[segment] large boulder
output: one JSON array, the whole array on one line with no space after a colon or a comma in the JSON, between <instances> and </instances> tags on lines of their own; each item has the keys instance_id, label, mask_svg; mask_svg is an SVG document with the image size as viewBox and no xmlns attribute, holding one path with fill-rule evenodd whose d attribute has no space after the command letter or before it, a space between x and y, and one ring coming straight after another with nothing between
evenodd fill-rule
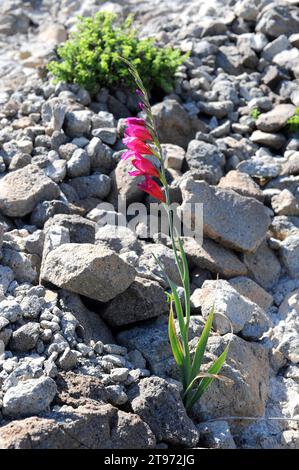
<instances>
[{"instance_id":1,"label":"large boulder","mask_svg":"<svg viewBox=\"0 0 299 470\"><path fill-rule=\"evenodd\" d=\"M167 99L162 102L157 104L152 107L152 111L161 142L173 144L186 148L190 140L195 136L196 130L200 130L200 124L205 127L204 124L197 120L193 122L185 110L176 100L171 99Z\"/></svg>"},{"instance_id":2,"label":"large boulder","mask_svg":"<svg viewBox=\"0 0 299 470\"><path fill-rule=\"evenodd\" d=\"M1 428L0 433L0 448L5 449L139 449L154 448L156 443L155 437L147 424L138 416L132 413L126 413L108 404L91 403L77 408L65 406L58 412L52 413L43 417L33 417L22 420L14 421Z\"/></svg>"},{"instance_id":3,"label":"large boulder","mask_svg":"<svg viewBox=\"0 0 299 470\"><path fill-rule=\"evenodd\" d=\"M3 400L3 407L2 411L5 416L14 417L34 415L47 410L54 398L57 391L56 383L52 378L43 376L39 378L21 381L15 386L9 388L4 395Z\"/></svg>"},{"instance_id":4,"label":"large boulder","mask_svg":"<svg viewBox=\"0 0 299 470\"><path fill-rule=\"evenodd\" d=\"M247 266L249 274L256 282L266 289L273 287L278 280L280 275L281 270L281 266L275 254L267 244L266 242L263 242L254 253L247 253L243 255L243 263Z\"/></svg>"},{"instance_id":5,"label":"large boulder","mask_svg":"<svg viewBox=\"0 0 299 470\"><path fill-rule=\"evenodd\" d=\"M222 169L225 164L225 158L224 154L220 151L216 145L207 142L196 140L191 140L188 146L186 154L186 160L190 169L204 170L209 171L214 175L215 181L216 183L223 175Z\"/></svg>"},{"instance_id":6,"label":"large boulder","mask_svg":"<svg viewBox=\"0 0 299 470\"><path fill-rule=\"evenodd\" d=\"M57 286L102 302L107 302L126 290L134 280L135 276L135 269L116 254L108 248L100 245L82 244L69 243L61 245L49 253L43 263L41 275L41 279L44 283L49 282Z\"/></svg>"},{"instance_id":7,"label":"large boulder","mask_svg":"<svg viewBox=\"0 0 299 470\"><path fill-rule=\"evenodd\" d=\"M242 295L228 282L224 280L215 280L205 281L200 292L202 314L206 319L213 304L215 310L214 325L217 331L221 334L229 333L232 327L234 333L242 333L243 337L251 339L258 339L268 330L271 325L270 319L259 306Z\"/></svg>"},{"instance_id":8,"label":"large boulder","mask_svg":"<svg viewBox=\"0 0 299 470\"><path fill-rule=\"evenodd\" d=\"M211 186L209 186L206 182L189 179L182 182L181 187L183 198L183 203L180 207L181 213L187 210L188 206L196 203L203 204L203 234L213 239L230 248L240 251L254 252L264 239L271 221L268 209L255 199L242 196L234 191Z\"/></svg>"},{"instance_id":9,"label":"large boulder","mask_svg":"<svg viewBox=\"0 0 299 470\"><path fill-rule=\"evenodd\" d=\"M174 385L169 383L163 378L153 376L142 380L137 384L131 387L129 391L129 397L133 411L139 415L149 426L159 441L163 441L173 445L182 445L190 447L195 446L198 440L198 433L195 426L187 415L182 402L178 388Z\"/></svg>"},{"instance_id":10,"label":"large boulder","mask_svg":"<svg viewBox=\"0 0 299 470\"><path fill-rule=\"evenodd\" d=\"M255 181L247 174L241 171L231 170L225 176L221 178L219 182L218 187L224 189L229 189L233 190L243 196L255 198L263 203L264 197L263 192Z\"/></svg>"},{"instance_id":11,"label":"large boulder","mask_svg":"<svg viewBox=\"0 0 299 470\"><path fill-rule=\"evenodd\" d=\"M253 342L248 342L234 335L228 334L222 337L216 336L209 339L208 351L210 355L209 362L213 357L214 361L222 352L226 344L230 343L229 351L226 362L220 373L231 381L225 381L215 380L201 398L201 399L194 408L194 414L201 419L209 419L218 417L237 416L263 416L265 411L265 407L268 394L269 378L269 364L268 351L260 344ZM236 426L242 422L236 422Z\"/></svg>"},{"instance_id":12,"label":"large boulder","mask_svg":"<svg viewBox=\"0 0 299 470\"><path fill-rule=\"evenodd\" d=\"M275 132L279 130L284 127L287 123L288 119L294 115L296 109L294 105L288 104L282 104L276 106L270 111L266 113L261 114L256 121L256 127L260 130L266 132ZM299 28L299 22L298 25Z\"/></svg>"},{"instance_id":13,"label":"large boulder","mask_svg":"<svg viewBox=\"0 0 299 470\"><path fill-rule=\"evenodd\" d=\"M299 24L299 17L298 10L294 8L292 9L285 5L276 5L273 2L263 9L257 19L256 31L261 32L271 37L275 38L285 34L288 35L298 32Z\"/></svg>"},{"instance_id":14,"label":"large boulder","mask_svg":"<svg viewBox=\"0 0 299 470\"><path fill-rule=\"evenodd\" d=\"M45 200L50 200L57 199L60 193L59 186L45 175L44 171L35 165L29 165L10 173L0 180L0 212L10 217L23 217L31 212L37 204Z\"/></svg>"},{"instance_id":15,"label":"large boulder","mask_svg":"<svg viewBox=\"0 0 299 470\"><path fill-rule=\"evenodd\" d=\"M194 238L188 237L183 238L183 246L188 259L192 265L221 275L228 278L246 274L247 270L246 266L241 262L236 254L211 240L207 238L204 239L202 244L198 243Z\"/></svg>"},{"instance_id":16,"label":"large boulder","mask_svg":"<svg viewBox=\"0 0 299 470\"><path fill-rule=\"evenodd\" d=\"M136 277L135 280L127 290L113 299L109 304L102 314L102 316L107 323L112 326L120 326L155 317L167 312L169 308L164 290L157 282L152 280Z\"/></svg>"}]
</instances>

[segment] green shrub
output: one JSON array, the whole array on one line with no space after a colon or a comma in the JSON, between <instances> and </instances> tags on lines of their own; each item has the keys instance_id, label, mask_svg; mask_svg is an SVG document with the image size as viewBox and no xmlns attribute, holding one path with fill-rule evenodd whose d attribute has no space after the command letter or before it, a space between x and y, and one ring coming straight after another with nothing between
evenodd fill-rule
<instances>
[{"instance_id":1,"label":"green shrub","mask_svg":"<svg viewBox=\"0 0 299 470\"><path fill-rule=\"evenodd\" d=\"M251 111L250 116L251 114L252 119L257 120L258 117L260 116L261 112L259 108L258 107L254 107Z\"/></svg>"},{"instance_id":2,"label":"green shrub","mask_svg":"<svg viewBox=\"0 0 299 470\"><path fill-rule=\"evenodd\" d=\"M291 118L288 119L286 126L287 130L292 133L299 133L299 107L297 107L294 114Z\"/></svg>"},{"instance_id":3,"label":"green shrub","mask_svg":"<svg viewBox=\"0 0 299 470\"><path fill-rule=\"evenodd\" d=\"M186 57L180 50L175 50L170 47L160 48L156 46L153 39L138 39L136 31L132 27L132 15L118 26L115 25L116 15L109 12L99 12L93 17L84 18L80 16L76 31L72 33L69 40L57 49L57 53L60 60L49 62L48 68L56 78L56 81L61 81L78 84L94 94L102 87L114 88L124 85L133 87L134 83L126 66L119 58L119 55L129 60L136 68L143 79L148 89L159 88L167 92L172 91L174 80L174 74L178 66L182 64Z\"/></svg>"}]
</instances>

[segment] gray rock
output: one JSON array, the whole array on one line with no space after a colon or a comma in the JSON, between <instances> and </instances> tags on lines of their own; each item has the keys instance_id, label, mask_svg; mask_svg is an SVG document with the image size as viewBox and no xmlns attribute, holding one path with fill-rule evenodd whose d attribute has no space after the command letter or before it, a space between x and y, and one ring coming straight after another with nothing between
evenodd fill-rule
<instances>
[{"instance_id":1,"label":"gray rock","mask_svg":"<svg viewBox=\"0 0 299 470\"><path fill-rule=\"evenodd\" d=\"M44 172L34 165L27 165L26 167L7 174L0 182L0 209L3 214L12 217L22 217L30 213L38 203L42 201L55 199L60 195L59 187L50 179L46 176Z\"/></svg>"},{"instance_id":2,"label":"gray rock","mask_svg":"<svg viewBox=\"0 0 299 470\"><path fill-rule=\"evenodd\" d=\"M263 50L262 55L263 58L270 62L272 62L272 60L274 56L283 51L287 50L291 48L291 44L286 35L280 35L273 41L267 44Z\"/></svg>"},{"instance_id":3,"label":"gray rock","mask_svg":"<svg viewBox=\"0 0 299 470\"><path fill-rule=\"evenodd\" d=\"M171 99L167 99L162 102L157 104L152 107L152 111L158 132L162 143L168 143L178 145L184 148L186 148L189 142L194 136L196 132L196 129L187 113L181 105L175 100Z\"/></svg>"},{"instance_id":4,"label":"gray rock","mask_svg":"<svg viewBox=\"0 0 299 470\"><path fill-rule=\"evenodd\" d=\"M265 290L250 278L242 276L238 276L229 280L229 282L240 294L261 307L264 310L268 310L273 303L273 297Z\"/></svg>"},{"instance_id":5,"label":"gray rock","mask_svg":"<svg viewBox=\"0 0 299 470\"><path fill-rule=\"evenodd\" d=\"M91 119L92 113L89 111L82 110L78 111L71 111L66 113L65 118L64 125L64 129L67 135L71 137L75 137L89 134L91 127Z\"/></svg>"},{"instance_id":6,"label":"gray rock","mask_svg":"<svg viewBox=\"0 0 299 470\"><path fill-rule=\"evenodd\" d=\"M277 216L273 218L271 226L271 232L275 238L277 238L280 240L286 239L284 238L288 237L286 236L299 234L299 217L293 216Z\"/></svg>"},{"instance_id":7,"label":"gray rock","mask_svg":"<svg viewBox=\"0 0 299 470\"><path fill-rule=\"evenodd\" d=\"M273 209L276 214L281 215L289 215L294 216L299 215L299 204L297 200L293 194L289 190L285 189L278 194L274 195L271 199L271 204Z\"/></svg>"},{"instance_id":8,"label":"gray rock","mask_svg":"<svg viewBox=\"0 0 299 470\"><path fill-rule=\"evenodd\" d=\"M112 156L112 152L110 148L106 145L97 137L93 137L90 141L85 150L86 150L90 158L91 164L91 169L100 171L104 173L109 172L114 168L114 164Z\"/></svg>"},{"instance_id":9,"label":"gray rock","mask_svg":"<svg viewBox=\"0 0 299 470\"><path fill-rule=\"evenodd\" d=\"M261 32L271 37L275 38L285 34L288 35L298 32L299 19L297 10L294 8L292 9L285 5L277 5L273 4L270 8L264 8L259 15L257 19L256 31Z\"/></svg>"},{"instance_id":10,"label":"gray rock","mask_svg":"<svg viewBox=\"0 0 299 470\"><path fill-rule=\"evenodd\" d=\"M274 57L273 62L279 66L289 71L292 71L295 76L296 77L297 77L299 72L298 69L298 65L299 51L296 47L286 51L281 52Z\"/></svg>"},{"instance_id":11,"label":"gray rock","mask_svg":"<svg viewBox=\"0 0 299 470\"><path fill-rule=\"evenodd\" d=\"M110 325L114 327L119 326L126 325L155 317L167 312L169 308L166 298L164 290L157 282L150 280L137 277L128 289L124 293L120 294L111 301L108 306L101 315L104 320Z\"/></svg>"},{"instance_id":12,"label":"gray rock","mask_svg":"<svg viewBox=\"0 0 299 470\"><path fill-rule=\"evenodd\" d=\"M139 415L150 427L159 441L163 441L173 445L183 445L189 447L195 446L198 440L198 433L190 418L186 414L180 395L178 388L159 377L155 376L143 379L136 385L132 386L129 392L129 397L133 411Z\"/></svg>"},{"instance_id":13,"label":"gray rock","mask_svg":"<svg viewBox=\"0 0 299 470\"><path fill-rule=\"evenodd\" d=\"M20 319L22 316L23 312L20 305L15 300L11 300L5 299L0 302L0 316L6 319L10 322L13 323Z\"/></svg>"},{"instance_id":14,"label":"gray rock","mask_svg":"<svg viewBox=\"0 0 299 470\"><path fill-rule=\"evenodd\" d=\"M135 269L129 265L116 254L106 247L87 244L79 244L71 243L60 246L49 253L45 260L41 274L41 278L43 282L50 282L58 287L67 289L75 293L98 300L102 302L107 302L126 290L131 284L135 277Z\"/></svg>"},{"instance_id":15,"label":"gray rock","mask_svg":"<svg viewBox=\"0 0 299 470\"><path fill-rule=\"evenodd\" d=\"M234 107L234 106L233 102L229 101L216 101L214 102L199 102L199 108L200 112L202 112L210 116L214 116L218 119L222 119L223 118L233 111Z\"/></svg>"},{"instance_id":16,"label":"gray rock","mask_svg":"<svg viewBox=\"0 0 299 470\"><path fill-rule=\"evenodd\" d=\"M247 162L245 161L238 164L238 171L234 170L229 171L225 176L221 178L219 182L218 187L225 189L231 189L243 196L255 198L263 203L264 196L262 191L258 185L247 173L242 173L242 169L239 166ZM252 157L249 161L252 161Z\"/></svg>"},{"instance_id":17,"label":"gray rock","mask_svg":"<svg viewBox=\"0 0 299 470\"><path fill-rule=\"evenodd\" d=\"M227 281L221 280L215 281L205 281L201 290L201 308L203 316L206 317L209 315L212 305L214 305L215 312L214 325L217 331L221 334L225 334L231 331L231 327L234 333L242 332L244 337L252 339L257 339L261 337L264 332L268 330L271 325L270 320L259 306L240 294Z\"/></svg>"},{"instance_id":18,"label":"gray rock","mask_svg":"<svg viewBox=\"0 0 299 470\"><path fill-rule=\"evenodd\" d=\"M230 340L230 347L227 360L221 371L221 375L232 381L228 382L215 380L202 396L193 409L194 416L201 420L207 420L212 418L232 416L263 416L265 411L265 407L268 394L269 374L269 366L268 351L261 345L254 342L248 342L234 335L228 334L222 337L214 336L209 340L208 351L210 355L208 362L220 355L226 345ZM238 421L234 421L235 429L242 425Z\"/></svg>"},{"instance_id":19,"label":"gray rock","mask_svg":"<svg viewBox=\"0 0 299 470\"><path fill-rule=\"evenodd\" d=\"M83 339L86 344L90 344L90 341L95 341L96 345L100 342L106 344L113 343L114 339L109 329L98 314L87 309L83 304L78 295L62 290L60 290L59 297L65 311L69 311L76 319L78 323L78 327L75 330ZM62 329L63 327L63 319L62 321Z\"/></svg>"},{"instance_id":20,"label":"gray rock","mask_svg":"<svg viewBox=\"0 0 299 470\"><path fill-rule=\"evenodd\" d=\"M14 387L9 388L5 394L3 400L3 414L6 416L13 417L28 416L40 413L48 409L56 394L57 390L56 384L54 380L48 377L39 377L41 378L21 381Z\"/></svg>"},{"instance_id":21,"label":"gray rock","mask_svg":"<svg viewBox=\"0 0 299 470\"><path fill-rule=\"evenodd\" d=\"M60 214L56 214L45 223L44 228L46 234L50 228L62 227L68 230L69 234L69 241L72 243L89 243L93 244L95 241L95 230L96 228L95 223L81 216L77 215Z\"/></svg>"},{"instance_id":22,"label":"gray rock","mask_svg":"<svg viewBox=\"0 0 299 470\"><path fill-rule=\"evenodd\" d=\"M256 157L254 156L248 160L243 161L238 164L237 168L239 172L243 172L253 177L266 178L273 178L277 177L280 173L282 169L282 164L279 158L275 158L267 155Z\"/></svg>"},{"instance_id":23,"label":"gray rock","mask_svg":"<svg viewBox=\"0 0 299 470\"><path fill-rule=\"evenodd\" d=\"M244 265L232 251L227 249L207 238L204 239L202 244L197 243L195 239L191 238L183 238L183 245L187 256L192 264L200 268L205 269L214 273L218 273L223 276L229 278L235 276L246 274L247 270L246 266Z\"/></svg>"},{"instance_id":24,"label":"gray rock","mask_svg":"<svg viewBox=\"0 0 299 470\"><path fill-rule=\"evenodd\" d=\"M92 119L92 125L93 129L106 128L114 128L116 124L115 118L114 118L113 114L106 111L99 111Z\"/></svg>"},{"instance_id":25,"label":"gray rock","mask_svg":"<svg viewBox=\"0 0 299 470\"><path fill-rule=\"evenodd\" d=\"M281 104L275 106L272 110L266 113L261 114L256 121L256 128L267 133L270 133L278 131L286 125L289 118L295 114L295 106L290 104Z\"/></svg>"},{"instance_id":26,"label":"gray rock","mask_svg":"<svg viewBox=\"0 0 299 470\"><path fill-rule=\"evenodd\" d=\"M111 128L107 127L108 128L103 128L97 129L91 133L96 136L96 137L102 139L100 140L106 144L113 145L114 145L116 141L117 137L117 131L115 128Z\"/></svg>"},{"instance_id":27,"label":"gray rock","mask_svg":"<svg viewBox=\"0 0 299 470\"><path fill-rule=\"evenodd\" d=\"M280 275L281 267L279 262L272 250L268 247L267 243L263 242L257 249L254 253L248 253L243 255L243 261L247 267L250 275L256 282L266 289L273 287L278 280Z\"/></svg>"},{"instance_id":28,"label":"gray rock","mask_svg":"<svg viewBox=\"0 0 299 470\"><path fill-rule=\"evenodd\" d=\"M139 276L154 280L159 282L166 287L167 283L160 268L157 264L155 257L159 260L162 265L165 272L170 279L178 285L182 284L181 283L179 273L176 265L174 256L173 251L169 248L161 244L146 244L143 249L143 253L139 256L138 263L136 267L136 270Z\"/></svg>"},{"instance_id":29,"label":"gray rock","mask_svg":"<svg viewBox=\"0 0 299 470\"><path fill-rule=\"evenodd\" d=\"M156 440L154 435L148 425L141 420L136 414L124 412L108 404L99 404L93 402L76 408L65 406L60 412L52 413L41 418L33 417L13 422L1 428L0 435L0 448L15 449L130 449L146 449L155 448ZM28 436L28 428L30 432L30 440Z\"/></svg>"},{"instance_id":30,"label":"gray rock","mask_svg":"<svg viewBox=\"0 0 299 470\"><path fill-rule=\"evenodd\" d=\"M38 272L40 264L40 256L33 254L29 254L18 251L13 249L7 248L3 248L2 264L10 268L14 273L15 280L22 282L36 282L38 279Z\"/></svg>"},{"instance_id":31,"label":"gray rock","mask_svg":"<svg viewBox=\"0 0 299 470\"><path fill-rule=\"evenodd\" d=\"M245 67L255 67L257 63L257 57L248 45L239 46L239 47L234 46L230 46L222 45L219 49L216 60L217 67L223 68L223 71L231 75L239 75L245 71Z\"/></svg>"},{"instance_id":32,"label":"gray rock","mask_svg":"<svg viewBox=\"0 0 299 470\"><path fill-rule=\"evenodd\" d=\"M236 449L236 444L233 438L227 421L217 420L218 421L204 422L197 425L197 429L199 432L199 445L205 447L215 449Z\"/></svg>"},{"instance_id":33,"label":"gray rock","mask_svg":"<svg viewBox=\"0 0 299 470\"><path fill-rule=\"evenodd\" d=\"M215 188L204 182L196 182L190 179L184 181L181 185L183 199L183 203L180 208L182 213L190 203L203 203L203 231L205 235L215 240L228 247L233 248L239 251L254 251L266 236L266 232L270 224L270 218L267 209L259 202L252 198L244 197L231 190Z\"/></svg>"},{"instance_id":34,"label":"gray rock","mask_svg":"<svg viewBox=\"0 0 299 470\"><path fill-rule=\"evenodd\" d=\"M61 99L55 97L45 102L42 107L41 113L42 121L45 126L53 131L57 130L60 131L63 125L66 110L66 106Z\"/></svg>"},{"instance_id":35,"label":"gray rock","mask_svg":"<svg viewBox=\"0 0 299 470\"><path fill-rule=\"evenodd\" d=\"M115 226L107 224L106 225L97 229L96 234L96 244L103 244L112 250L118 253L125 253L131 251L138 253L142 252L141 244L137 237L135 233L127 227L123 226Z\"/></svg>"},{"instance_id":36,"label":"gray rock","mask_svg":"<svg viewBox=\"0 0 299 470\"><path fill-rule=\"evenodd\" d=\"M119 385L111 385L106 387L109 397L109 402L115 406L119 406L125 404L128 400L128 398L123 388L123 386Z\"/></svg>"},{"instance_id":37,"label":"gray rock","mask_svg":"<svg viewBox=\"0 0 299 470\"><path fill-rule=\"evenodd\" d=\"M59 366L65 371L69 371L77 365L78 359L76 352L72 350L68 347L63 353L59 359L58 362Z\"/></svg>"},{"instance_id":38,"label":"gray rock","mask_svg":"<svg viewBox=\"0 0 299 470\"><path fill-rule=\"evenodd\" d=\"M225 158L222 152L218 148L217 146L209 143L198 140L192 140L189 144L187 149L186 156L186 160L190 169L200 169L207 168L211 170L211 172L214 176L217 183L223 174L222 169L225 163Z\"/></svg>"},{"instance_id":39,"label":"gray rock","mask_svg":"<svg viewBox=\"0 0 299 470\"><path fill-rule=\"evenodd\" d=\"M96 197L100 199L105 199L110 192L111 180L107 175L95 173L89 176L82 176L74 178L69 182L70 186L75 189L75 190L80 197L80 199L83 199L91 197Z\"/></svg>"},{"instance_id":40,"label":"gray rock","mask_svg":"<svg viewBox=\"0 0 299 470\"><path fill-rule=\"evenodd\" d=\"M185 157L185 150L177 145L171 144L162 144L162 152L163 150L165 168L169 168L174 169L179 171L183 168L182 167Z\"/></svg>"},{"instance_id":41,"label":"gray rock","mask_svg":"<svg viewBox=\"0 0 299 470\"><path fill-rule=\"evenodd\" d=\"M268 146L273 148L277 150L284 146L286 144L286 140L284 136L281 134L275 134L263 132L259 130L257 130L252 133L251 138L252 142L256 143L257 144Z\"/></svg>"},{"instance_id":42,"label":"gray rock","mask_svg":"<svg viewBox=\"0 0 299 470\"><path fill-rule=\"evenodd\" d=\"M299 236L291 235L284 240L281 244L280 253L280 257L289 275L296 278L299 278Z\"/></svg>"},{"instance_id":43,"label":"gray rock","mask_svg":"<svg viewBox=\"0 0 299 470\"><path fill-rule=\"evenodd\" d=\"M47 220L57 214L70 214L71 210L69 206L66 202L58 200L51 201L44 201L37 205L31 214L30 223L38 228L42 228Z\"/></svg>"},{"instance_id":44,"label":"gray rock","mask_svg":"<svg viewBox=\"0 0 299 470\"><path fill-rule=\"evenodd\" d=\"M12 351L21 352L25 352L30 350L35 347L39 337L40 327L39 323L33 322L29 322L14 331L10 340L9 346Z\"/></svg>"},{"instance_id":45,"label":"gray rock","mask_svg":"<svg viewBox=\"0 0 299 470\"><path fill-rule=\"evenodd\" d=\"M129 177L128 173L132 168L130 161L126 160L120 160L115 170L110 173L111 181L111 191L108 200L111 203L117 208L118 197L125 201L129 204L141 201L144 197L144 192L138 188L138 184L143 180L142 176L133 177Z\"/></svg>"},{"instance_id":46,"label":"gray rock","mask_svg":"<svg viewBox=\"0 0 299 470\"><path fill-rule=\"evenodd\" d=\"M14 279L14 275L13 271L9 267L0 265L0 299L5 295L8 288L10 284Z\"/></svg>"},{"instance_id":47,"label":"gray rock","mask_svg":"<svg viewBox=\"0 0 299 470\"><path fill-rule=\"evenodd\" d=\"M70 178L72 178L89 175L90 169L90 160L88 155L86 151L82 149L77 149L72 155L72 156L67 162L67 173Z\"/></svg>"}]
</instances>

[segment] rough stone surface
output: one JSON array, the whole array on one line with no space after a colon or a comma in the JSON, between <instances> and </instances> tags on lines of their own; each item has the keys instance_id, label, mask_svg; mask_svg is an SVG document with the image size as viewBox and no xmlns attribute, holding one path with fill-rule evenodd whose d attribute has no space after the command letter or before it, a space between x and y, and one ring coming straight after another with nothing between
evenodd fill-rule
<instances>
[{"instance_id":1,"label":"rough stone surface","mask_svg":"<svg viewBox=\"0 0 299 470\"><path fill-rule=\"evenodd\" d=\"M87 406L81 406L76 409L66 406L59 412L43 417L35 417L13 422L1 428L0 435L0 447L5 449L132 449L143 449L155 447L155 438L149 427L136 415L118 410L110 405L91 405Z\"/></svg>"},{"instance_id":2,"label":"rough stone surface","mask_svg":"<svg viewBox=\"0 0 299 470\"><path fill-rule=\"evenodd\" d=\"M184 211L185 205L189 203L203 203L203 230L205 235L231 248L241 251L253 251L258 247L265 237L267 229L270 224L270 218L265 207L259 202L253 199L242 196L233 191L213 187L204 182L195 182L192 180L186 180L181 186L183 197L183 203L180 210Z\"/></svg>"},{"instance_id":3,"label":"rough stone surface","mask_svg":"<svg viewBox=\"0 0 299 470\"><path fill-rule=\"evenodd\" d=\"M192 238L184 238L183 243L184 249L188 258L190 258L191 263L199 268L206 269L214 273L218 273L223 276L229 278L235 276L243 275L247 273L247 268L231 250L227 249L207 238L203 239L203 244L198 243Z\"/></svg>"},{"instance_id":4,"label":"rough stone surface","mask_svg":"<svg viewBox=\"0 0 299 470\"><path fill-rule=\"evenodd\" d=\"M133 386L129 393L132 408L150 427L159 440L175 445L193 446L197 443L198 435L196 428L188 417L183 406L178 389L175 385L170 384L162 378L153 376L153 377L142 379L137 386Z\"/></svg>"},{"instance_id":5,"label":"rough stone surface","mask_svg":"<svg viewBox=\"0 0 299 470\"><path fill-rule=\"evenodd\" d=\"M53 400L57 390L55 381L49 377L40 377L42 378L22 381L17 385L8 389L3 398L3 414L10 417L19 416L25 416L37 414L47 409Z\"/></svg>"},{"instance_id":6,"label":"rough stone surface","mask_svg":"<svg viewBox=\"0 0 299 470\"><path fill-rule=\"evenodd\" d=\"M176 100L169 99L153 106L152 111L158 131L162 143L168 143L180 146L186 148L191 138L195 135L196 129L192 128L192 122L186 111L184 109Z\"/></svg>"},{"instance_id":7,"label":"rough stone surface","mask_svg":"<svg viewBox=\"0 0 299 470\"><path fill-rule=\"evenodd\" d=\"M226 281L218 280L216 281L205 281L201 290L201 308L203 316L207 317L211 309L211 306L214 305L215 312L214 325L217 331L221 334L225 334L233 330L234 334L242 331L243 336L252 339L258 339L262 334L268 330L271 325L270 320L259 306L240 294Z\"/></svg>"},{"instance_id":8,"label":"rough stone surface","mask_svg":"<svg viewBox=\"0 0 299 470\"><path fill-rule=\"evenodd\" d=\"M59 195L59 187L51 179L46 176L44 172L34 165L27 165L27 166L19 170L14 171L3 178L0 182L0 211L5 215L12 217L22 217L30 213L39 202L46 200L56 199Z\"/></svg>"},{"instance_id":9,"label":"rough stone surface","mask_svg":"<svg viewBox=\"0 0 299 470\"><path fill-rule=\"evenodd\" d=\"M107 248L89 244L79 244L69 243L61 246L50 252L46 258L41 275L42 282L50 282L59 287L64 288L76 293L104 302L110 300L128 288L135 278L135 269L129 265L116 254Z\"/></svg>"},{"instance_id":10,"label":"rough stone surface","mask_svg":"<svg viewBox=\"0 0 299 470\"><path fill-rule=\"evenodd\" d=\"M290 104L281 104L283 105L278 105L272 110L267 113L261 114L256 121L256 126L259 130L270 133L275 132L279 130L286 125L288 119L294 115L295 111L295 106Z\"/></svg>"},{"instance_id":11,"label":"rough stone surface","mask_svg":"<svg viewBox=\"0 0 299 470\"><path fill-rule=\"evenodd\" d=\"M102 315L103 319L111 326L121 326L158 316L168 311L168 306L164 290L158 283L152 280L137 277L131 285L124 293L120 294L116 297L113 300L105 310Z\"/></svg>"},{"instance_id":12,"label":"rough stone surface","mask_svg":"<svg viewBox=\"0 0 299 470\"><path fill-rule=\"evenodd\" d=\"M240 171L233 170L229 172L223 177L219 181L218 187L225 189L230 189L235 191L243 196L255 198L263 203L264 197L262 191L252 178L247 174L242 172L241 168L239 166L238 170Z\"/></svg>"},{"instance_id":13,"label":"rough stone surface","mask_svg":"<svg viewBox=\"0 0 299 470\"><path fill-rule=\"evenodd\" d=\"M28 351L34 348L38 340L40 329L40 325L35 322L29 322L21 327L14 331L10 340L9 346L13 351L22 352Z\"/></svg>"}]
</instances>

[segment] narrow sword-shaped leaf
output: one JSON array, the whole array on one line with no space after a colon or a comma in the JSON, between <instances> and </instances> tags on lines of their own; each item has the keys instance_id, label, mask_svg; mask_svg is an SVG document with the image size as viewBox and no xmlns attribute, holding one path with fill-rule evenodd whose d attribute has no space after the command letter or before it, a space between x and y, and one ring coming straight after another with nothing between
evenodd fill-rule
<instances>
[{"instance_id":1,"label":"narrow sword-shaped leaf","mask_svg":"<svg viewBox=\"0 0 299 470\"><path fill-rule=\"evenodd\" d=\"M172 302L171 301L168 328L169 338L172 350L176 363L181 367L182 367L184 360L184 356L182 346L180 341L177 335L174 321L173 314Z\"/></svg>"},{"instance_id":2,"label":"narrow sword-shaped leaf","mask_svg":"<svg viewBox=\"0 0 299 470\"><path fill-rule=\"evenodd\" d=\"M203 330L197 345L195 353L193 360L191 371L191 380L193 380L198 373L199 373L202 361L205 351L207 343L210 333L213 322L214 316L214 306L212 306L209 315L207 319Z\"/></svg>"},{"instance_id":3,"label":"narrow sword-shaped leaf","mask_svg":"<svg viewBox=\"0 0 299 470\"><path fill-rule=\"evenodd\" d=\"M215 379L212 377L209 377L202 379L199 386L197 390L192 397L186 404L186 407L189 411L192 407L201 396L211 383ZM229 348L228 344L223 352L208 370L208 374L214 375L219 373L226 359L228 352Z\"/></svg>"}]
</instances>

